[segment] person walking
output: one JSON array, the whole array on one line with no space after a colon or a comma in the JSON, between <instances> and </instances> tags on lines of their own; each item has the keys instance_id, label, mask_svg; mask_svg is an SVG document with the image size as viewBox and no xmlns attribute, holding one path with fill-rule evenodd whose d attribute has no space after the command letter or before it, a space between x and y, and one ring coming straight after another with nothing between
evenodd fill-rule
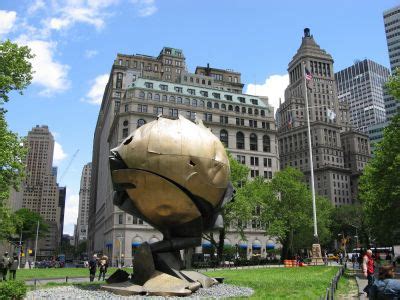
<instances>
[{"instance_id":1,"label":"person walking","mask_svg":"<svg viewBox=\"0 0 400 300\"><path fill-rule=\"evenodd\" d=\"M15 280L16 278L16 272L18 268L18 255L15 254L15 252L13 256L10 260L9 267L9 272L10 272L9 276L9 280Z\"/></svg>"},{"instance_id":2,"label":"person walking","mask_svg":"<svg viewBox=\"0 0 400 300\"><path fill-rule=\"evenodd\" d=\"M371 286L372 286L375 280L374 275L374 260L372 254L372 250L368 249L363 257L363 266L362 264L363 272L364 276L367 277L368 282L367 286L362 290L367 293L367 297L369 295Z\"/></svg>"},{"instance_id":3,"label":"person walking","mask_svg":"<svg viewBox=\"0 0 400 300\"><path fill-rule=\"evenodd\" d=\"M93 282L96 275L97 263L97 256L95 253L92 258L89 262L89 268L90 282Z\"/></svg>"},{"instance_id":4,"label":"person walking","mask_svg":"<svg viewBox=\"0 0 400 300\"><path fill-rule=\"evenodd\" d=\"M8 256L8 252L6 251L2 257L0 259L0 281L6 281L7 279L7 274L9 267L10 259Z\"/></svg>"},{"instance_id":5,"label":"person walking","mask_svg":"<svg viewBox=\"0 0 400 300\"><path fill-rule=\"evenodd\" d=\"M99 275L98 279L100 282L101 278L102 276L104 281L105 279L105 275L107 271L108 267L108 257L104 255L103 255L99 261Z\"/></svg>"}]
</instances>

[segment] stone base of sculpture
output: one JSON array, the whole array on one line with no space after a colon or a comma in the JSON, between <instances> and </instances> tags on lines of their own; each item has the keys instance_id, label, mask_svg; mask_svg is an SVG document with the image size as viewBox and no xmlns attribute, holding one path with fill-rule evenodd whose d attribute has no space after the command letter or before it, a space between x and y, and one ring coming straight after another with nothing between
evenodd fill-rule
<instances>
[{"instance_id":1,"label":"stone base of sculpture","mask_svg":"<svg viewBox=\"0 0 400 300\"><path fill-rule=\"evenodd\" d=\"M312 255L310 265L324 265L324 261L322 257L321 248L320 244L313 244L312 247Z\"/></svg>"},{"instance_id":2,"label":"stone base of sculpture","mask_svg":"<svg viewBox=\"0 0 400 300\"><path fill-rule=\"evenodd\" d=\"M185 270L182 269L182 262L178 251L170 252L152 253L149 244L143 243L134 255L134 259L133 268L134 272L130 281L115 283L100 287L104 290L112 292L119 295L142 295L165 296L186 296L202 287L206 288L218 283L215 279L206 276L198 272Z\"/></svg>"}]
</instances>

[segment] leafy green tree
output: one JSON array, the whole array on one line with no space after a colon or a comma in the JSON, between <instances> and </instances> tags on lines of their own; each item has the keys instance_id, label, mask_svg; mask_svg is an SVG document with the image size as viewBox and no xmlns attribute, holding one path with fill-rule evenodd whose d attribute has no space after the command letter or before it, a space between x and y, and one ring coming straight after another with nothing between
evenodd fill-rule
<instances>
[{"instance_id":1,"label":"leafy green tree","mask_svg":"<svg viewBox=\"0 0 400 300\"><path fill-rule=\"evenodd\" d=\"M8 101L9 99L8 93L15 90L22 94L22 92L30 83L32 79L32 66L30 60L35 56L31 54L31 50L26 46L19 46L9 40L0 43L0 104Z\"/></svg>"},{"instance_id":2,"label":"leafy green tree","mask_svg":"<svg viewBox=\"0 0 400 300\"><path fill-rule=\"evenodd\" d=\"M400 166L400 114L398 114L391 119L391 123L384 131L384 136L382 141L376 144L376 148L374 152L374 156L367 165L360 180L360 198L365 212L366 220L372 236L379 243L385 245L397 244L400 243Z\"/></svg>"},{"instance_id":3,"label":"leafy green tree","mask_svg":"<svg viewBox=\"0 0 400 300\"><path fill-rule=\"evenodd\" d=\"M15 233L15 228L14 219L12 214L9 208L5 206L0 206L0 241L6 239L10 236Z\"/></svg>"},{"instance_id":4,"label":"leafy green tree","mask_svg":"<svg viewBox=\"0 0 400 300\"><path fill-rule=\"evenodd\" d=\"M26 208L22 208L15 212L14 216L15 215L17 227L16 234L19 235L22 231L22 240L26 241L27 240L33 240L36 236L37 224L39 220L39 236L42 237L49 232L49 227L41 215Z\"/></svg>"},{"instance_id":5,"label":"leafy green tree","mask_svg":"<svg viewBox=\"0 0 400 300\"><path fill-rule=\"evenodd\" d=\"M397 68L390 77L387 83L386 82L386 87L388 90L388 92L398 100L400 100L400 68Z\"/></svg>"},{"instance_id":6,"label":"leafy green tree","mask_svg":"<svg viewBox=\"0 0 400 300\"><path fill-rule=\"evenodd\" d=\"M271 182L271 190L274 196L264 198L265 203L262 212L263 223L266 224L266 231L268 235L275 236L282 245L282 250L281 255L282 259L292 258L298 249L305 247L309 248L313 242L313 226L312 199L310 191L304 181L304 176L299 170L289 167L281 171L276 173ZM330 226L330 212L332 208L331 204L327 199L317 196L316 200L319 241L323 243L328 241L330 237L329 224Z\"/></svg>"},{"instance_id":7,"label":"leafy green tree","mask_svg":"<svg viewBox=\"0 0 400 300\"><path fill-rule=\"evenodd\" d=\"M248 167L239 163L228 151L228 155L230 166L230 180L234 187L236 192L235 200L230 202L224 206L222 210L222 214L224 221L224 226L218 232L218 242L216 239L213 232L208 232L203 234L203 239L208 240L217 251L217 257L220 262L223 256L224 248L224 242L226 235L226 230L235 219L247 219L251 213L251 203L250 199L245 199L239 196L241 188L246 185L248 177L249 169Z\"/></svg>"}]
</instances>

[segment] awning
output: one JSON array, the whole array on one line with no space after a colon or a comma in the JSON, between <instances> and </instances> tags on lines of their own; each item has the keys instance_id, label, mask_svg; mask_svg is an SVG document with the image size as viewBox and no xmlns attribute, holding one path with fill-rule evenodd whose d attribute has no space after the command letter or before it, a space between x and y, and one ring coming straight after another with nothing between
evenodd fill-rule
<instances>
[{"instance_id":1,"label":"awning","mask_svg":"<svg viewBox=\"0 0 400 300\"><path fill-rule=\"evenodd\" d=\"M205 241L202 243L202 247L205 248L212 248L212 246L211 242L207 241Z\"/></svg>"},{"instance_id":2,"label":"awning","mask_svg":"<svg viewBox=\"0 0 400 300\"><path fill-rule=\"evenodd\" d=\"M252 245L252 248L255 249L260 249L262 248L261 243L259 240L255 240Z\"/></svg>"},{"instance_id":3,"label":"awning","mask_svg":"<svg viewBox=\"0 0 400 300\"><path fill-rule=\"evenodd\" d=\"M132 241L132 246L135 247L137 247L141 245L141 242L135 242L137 241L133 242Z\"/></svg>"},{"instance_id":4,"label":"awning","mask_svg":"<svg viewBox=\"0 0 400 300\"><path fill-rule=\"evenodd\" d=\"M107 242L105 246L108 247L106 248L112 247L112 243L110 241L108 244Z\"/></svg>"},{"instance_id":5,"label":"awning","mask_svg":"<svg viewBox=\"0 0 400 300\"><path fill-rule=\"evenodd\" d=\"M266 245L266 249L268 250L275 249L275 243L272 241L268 241Z\"/></svg>"}]
</instances>

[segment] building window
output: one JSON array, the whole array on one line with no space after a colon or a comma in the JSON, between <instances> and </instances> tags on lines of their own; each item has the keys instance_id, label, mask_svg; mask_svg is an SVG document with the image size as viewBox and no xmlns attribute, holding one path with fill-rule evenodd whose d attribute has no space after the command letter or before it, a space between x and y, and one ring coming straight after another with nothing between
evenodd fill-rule
<instances>
[{"instance_id":1,"label":"building window","mask_svg":"<svg viewBox=\"0 0 400 300\"><path fill-rule=\"evenodd\" d=\"M242 107L242 109L241 110L244 115L246 112L246 107Z\"/></svg>"},{"instance_id":2,"label":"building window","mask_svg":"<svg viewBox=\"0 0 400 300\"><path fill-rule=\"evenodd\" d=\"M245 164L246 162L246 157L243 155L237 155L237 161L242 164Z\"/></svg>"},{"instance_id":3,"label":"building window","mask_svg":"<svg viewBox=\"0 0 400 300\"><path fill-rule=\"evenodd\" d=\"M270 137L268 135L264 135L263 138L263 151L266 152L271 152L271 150Z\"/></svg>"},{"instance_id":4,"label":"building window","mask_svg":"<svg viewBox=\"0 0 400 300\"><path fill-rule=\"evenodd\" d=\"M123 214L119 214L118 217L118 224L123 224Z\"/></svg>"},{"instance_id":5,"label":"building window","mask_svg":"<svg viewBox=\"0 0 400 300\"><path fill-rule=\"evenodd\" d=\"M205 102L203 100L199 100L199 107L204 107Z\"/></svg>"},{"instance_id":6,"label":"building window","mask_svg":"<svg viewBox=\"0 0 400 300\"><path fill-rule=\"evenodd\" d=\"M159 86L161 90L166 91L168 91L168 85L160 84Z\"/></svg>"},{"instance_id":7,"label":"building window","mask_svg":"<svg viewBox=\"0 0 400 300\"><path fill-rule=\"evenodd\" d=\"M212 93L213 97L216 99L220 99L220 93Z\"/></svg>"},{"instance_id":8,"label":"building window","mask_svg":"<svg viewBox=\"0 0 400 300\"><path fill-rule=\"evenodd\" d=\"M174 96L170 96L169 98L169 102L175 103L175 97Z\"/></svg>"},{"instance_id":9,"label":"building window","mask_svg":"<svg viewBox=\"0 0 400 300\"><path fill-rule=\"evenodd\" d=\"M232 105L228 105L228 111L233 111L233 106Z\"/></svg>"},{"instance_id":10,"label":"building window","mask_svg":"<svg viewBox=\"0 0 400 300\"><path fill-rule=\"evenodd\" d=\"M162 95L162 101L166 102L168 99L167 95Z\"/></svg>"},{"instance_id":11,"label":"building window","mask_svg":"<svg viewBox=\"0 0 400 300\"><path fill-rule=\"evenodd\" d=\"M224 145L227 149L229 147L228 142L228 132L224 129L220 131L220 140Z\"/></svg>"},{"instance_id":12,"label":"building window","mask_svg":"<svg viewBox=\"0 0 400 300\"><path fill-rule=\"evenodd\" d=\"M253 114L252 108L248 108L248 114Z\"/></svg>"},{"instance_id":13,"label":"building window","mask_svg":"<svg viewBox=\"0 0 400 300\"><path fill-rule=\"evenodd\" d=\"M138 119L137 124L137 128L139 128L145 124L146 124L146 121L143 119Z\"/></svg>"},{"instance_id":14,"label":"building window","mask_svg":"<svg viewBox=\"0 0 400 300\"><path fill-rule=\"evenodd\" d=\"M251 103L255 105L258 105L258 100L256 99L250 99Z\"/></svg>"},{"instance_id":15,"label":"building window","mask_svg":"<svg viewBox=\"0 0 400 300\"><path fill-rule=\"evenodd\" d=\"M272 167L272 159L270 158L264 158L264 167Z\"/></svg>"},{"instance_id":16,"label":"building window","mask_svg":"<svg viewBox=\"0 0 400 300\"><path fill-rule=\"evenodd\" d=\"M257 135L253 133L251 133L250 136L250 150L254 151L258 151L258 144Z\"/></svg>"},{"instance_id":17,"label":"building window","mask_svg":"<svg viewBox=\"0 0 400 300\"><path fill-rule=\"evenodd\" d=\"M225 99L231 101L232 101L232 96L230 95L224 95Z\"/></svg>"},{"instance_id":18,"label":"building window","mask_svg":"<svg viewBox=\"0 0 400 300\"><path fill-rule=\"evenodd\" d=\"M177 104L182 104L182 97L177 97L177 98L176 101L177 99Z\"/></svg>"},{"instance_id":19,"label":"building window","mask_svg":"<svg viewBox=\"0 0 400 300\"><path fill-rule=\"evenodd\" d=\"M194 99L192 101L192 106L197 107L197 101L198 100Z\"/></svg>"},{"instance_id":20,"label":"building window","mask_svg":"<svg viewBox=\"0 0 400 300\"><path fill-rule=\"evenodd\" d=\"M261 116L265 116L265 111L263 110L260 111Z\"/></svg>"},{"instance_id":21,"label":"building window","mask_svg":"<svg viewBox=\"0 0 400 300\"><path fill-rule=\"evenodd\" d=\"M121 73L117 73L116 88L122 88L122 84L123 74Z\"/></svg>"},{"instance_id":22,"label":"building window","mask_svg":"<svg viewBox=\"0 0 400 300\"><path fill-rule=\"evenodd\" d=\"M223 124L228 124L228 116L220 116L220 123Z\"/></svg>"},{"instance_id":23,"label":"building window","mask_svg":"<svg viewBox=\"0 0 400 300\"><path fill-rule=\"evenodd\" d=\"M156 107L155 106L154 111L156 115L160 115L161 114L162 116L163 112L163 107Z\"/></svg>"},{"instance_id":24,"label":"building window","mask_svg":"<svg viewBox=\"0 0 400 300\"><path fill-rule=\"evenodd\" d=\"M185 98L184 101L185 106L186 105L190 105L190 99L189 98Z\"/></svg>"},{"instance_id":25,"label":"building window","mask_svg":"<svg viewBox=\"0 0 400 300\"><path fill-rule=\"evenodd\" d=\"M245 147L244 138L244 134L241 132L237 132L236 137L236 148L239 149L244 149Z\"/></svg>"},{"instance_id":26,"label":"building window","mask_svg":"<svg viewBox=\"0 0 400 300\"><path fill-rule=\"evenodd\" d=\"M138 104L138 112L148 113L147 112L147 107L148 109L147 105L144 105Z\"/></svg>"},{"instance_id":27,"label":"building window","mask_svg":"<svg viewBox=\"0 0 400 300\"><path fill-rule=\"evenodd\" d=\"M208 97L208 92L206 91L200 91L200 94L204 97ZM205 82L204 83L205 85Z\"/></svg>"},{"instance_id":28,"label":"building window","mask_svg":"<svg viewBox=\"0 0 400 300\"><path fill-rule=\"evenodd\" d=\"M147 98L148 100L152 100L152 93L148 93L147 96Z\"/></svg>"},{"instance_id":29,"label":"building window","mask_svg":"<svg viewBox=\"0 0 400 300\"><path fill-rule=\"evenodd\" d=\"M253 166L258 166L259 164L259 158L257 157L250 157L250 164Z\"/></svg>"},{"instance_id":30,"label":"building window","mask_svg":"<svg viewBox=\"0 0 400 300\"><path fill-rule=\"evenodd\" d=\"M145 93L142 91L139 92L139 97L140 99L144 99L145 97Z\"/></svg>"},{"instance_id":31,"label":"building window","mask_svg":"<svg viewBox=\"0 0 400 300\"><path fill-rule=\"evenodd\" d=\"M155 102L156 101L160 101L160 95L159 94L155 94L154 97Z\"/></svg>"},{"instance_id":32,"label":"building window","mask_svg":"<svg viewBox=\"0 0 400 300\"><path fill-rule=\"evenodd\" d=\"M221 104L221 110L226 110L226 105L225 104Z\"/></svg>"},{"instance_id":33,"label":"building window","mask_svg":"<svg viewBox=\"0 0 400 300\"><path fill-rule=\"evenodd\" d=\"M205 118L205 121L210 122L212 122L212 114L210 113L206 113L204 114Z\"/></svg>"},{"instance_id":34,"label":"building window","mask_svg":"<svg viewBox=\"0 0 400 300\"><path fill-rule=\"evenodd\" d=\"M124 107L124 112L128 112L129 110L129 104L125 104Z\"/></svg>"},{"instance_id":35,"label":"building window","mask_svg":"<svg viewBox=\"0 0 400 300\"><path fill-rule=\"evenodd\" d=\"M219 103L215 102L214 105L214 109L219 109Z\"/></svg>"},{"instance_id":36,"label":"building window","mask_svg":"<svg viewBox=\"0 0 400 300\"><path fill-rule=\"evenodd\" d=\"M169 111L169 116L177 118L175 117L178 117L178 110L176 109L170 108Z\"/></svg>"},{"instance_id":37,"label":"building window","mask_svg":"<svg viewBox=\"0 0 400 300\"><path fill-rule=\"evenodd\" d=\"M208 101L207 104L207 108L212 109L212 102Z\"/></svg>"},{"instance_id":38,"label":"building window","mask_svg":"<svg viewBox=\"0 0 400 300\"><path fill-rule=\"evenodd\" d=\"M145 82L145 87L151 89L153 89L153 83L149 82Z\"/></svg>"},{"instance_id":39,"label":"building window","mask_svg":"<svg viewBox=\"0 0 400 300\"><path fill-rule=\"evenodd\" d=\"M127 136L128 138L129 133L128 128L123 128L122 133L122 137L124 140Z\"/></svg>"},{"instance_id":40,"label":"building window","mask_svg":"<svg viewBox=\"0 0 400 300\"><path fill-rule=\"evenodd\" d=\"M174 87L175 91L178 93L183 93L183 91L182 87Z\"/></svg>"},{"instance_id":41,"label":"building window","mask_svg":"<svg viewBox=\"0 0 400 300\"><path fill-rule=\"evenodd\" d=\"M187 89L187 92L192 95L193 95L197 94L195 93L195 89Z\"/></svg>"}]
</instances>

